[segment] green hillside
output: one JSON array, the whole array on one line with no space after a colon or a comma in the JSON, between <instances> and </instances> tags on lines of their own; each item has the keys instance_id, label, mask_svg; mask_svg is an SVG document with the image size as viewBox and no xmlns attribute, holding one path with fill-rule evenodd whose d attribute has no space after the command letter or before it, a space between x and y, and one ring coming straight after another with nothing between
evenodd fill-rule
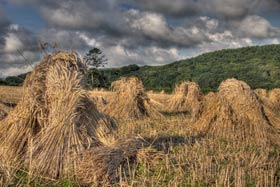
<instances>
[{"instance_id":1,"label":"green hillside","mask_svg":"<svg viewBox=\"0 0 280 187\"><path fill-rule=\"evenodd\" d=\"M139 67L136 65L131 65L118 68L108 68L97 70L91 70L89 77L89 82L92 87L104 87L108 88L112 82L118 79L122 76L137 76L142 80L146 89L159 91L164 90L170 92L176 83L179 83L184 80L189 80L197 82L204 92L212 91L216 90L222 80L233 77L246 82L253 88L262 88L271 89L276 87L280 87L280 45L268 45L266 46L259 46L234 49L229 49L203 54L196 57L179 61L163 66L147 66ZM17 77L9 77L5 80L1 81L7 84L18 85L23 80L23 76Z\"/></svg>"},{"instance_id":2,"label":"green hillside","mask_svg":"<svg viewBox=\"0 0 280 187\"><path fill-rule=\"evenodd\" d=\"M179 61L163 66L149 66L137 67L136 65L132 65L120 68L99 70L106 78L107 85L121 76L129 76L134 75L141 78L146 88L153 90L163 90L170 91L176 83L179 83L184 80L189 80L197 82L204 92L216 90L222 80L233 77L246 82L253 88L264 88L269 89L277 87L280 87L280 45L270 45L266 46L259 46L234 49L229 49L203 54L196 57Z\"/></svg>"}]
</instances>

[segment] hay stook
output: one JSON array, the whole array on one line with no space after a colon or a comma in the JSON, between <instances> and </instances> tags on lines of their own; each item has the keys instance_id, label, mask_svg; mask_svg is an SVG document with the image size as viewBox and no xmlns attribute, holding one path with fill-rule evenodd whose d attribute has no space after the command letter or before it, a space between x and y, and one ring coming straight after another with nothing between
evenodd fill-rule
<instances>
[{"instance_id":1,"label":"hay stook","mask_svg":"<svg viewBox=\"0 0 280 187\"><path fill-rule=\"evenodd\" d=\"M156 110L155 106L153 106L144 90L143 84L138 78L134 77L122 77L120 80L113 82L111 86L114 93L112 97L109 100L108 104L105 106L104 111L110 115L118 119L142 119L148 117L153 117L155 118L163 116L159 111Z\"/></svg>"},{"instance_id":2,"label":"hay stook","mask_svg":"<svg viewBox=\"0 0 280 187\"><path fill-rule=\"evenodd\" d=\"M256 89L255 92L258 96L264 109L265 114L268 119L273 127L275 127L280 133L280 89L278 88L276 88L269 91L267 91L263 89Z\"/></svg>"},{"instance_id":3,"label":"hay stook","mask_svg":"<svg viewBox=\"0 0 280 187\"><path fill-rule=\"evenodd\" d=\"M264 97L264 98L268 97L268 93L266 89L265 89L257 88L259 89L255 89L254 92L260 97Z\"/></svg>"},{"instance_id":4,"label":"hay stook","mask_svg":"<svg viewBox=\"0 0 280 187\"><path fill-rule=\"evenodd\" d=\"M258 97L245 82L239 81L235 79L229 79L222 82L217 93L206 96L203 104L201 116L199 118L191 127L192 131L201 134L210 136L223 138L231 141L238 145L239 143L244 144L255 144L263 146L274 144L280 145L279 144L280 137L276 129L271 124L269 120L266 116L261 102Z\"/></svg>"},{"instance_id":5,"label":"hay stook","mask_svg":"<svg viewBox=\"0 0 280 187\"><path fill-rule=\"evenodd\" d=\"M79 167L76 172L78 180L84 183L92 183L92 182L100 184L104 186L115 183L119 180L119 169L124 166L128 164L127 162L134 163L138 152L143 146L144 142L139 138L129 138L126 140L120 140L110 146L102 146L95 149L90 149L81 153L78 160L79 164L78 163Z\"/></svg>"},{"instance_id":6,"label":"hay stook","mask_svg":"<svg viewBox=\"0 0 280 187\"><path fill-rule=\"evenodd\" d=\"M184 113L188 112L191 113L192 120L195 121L199 116L201 108L202 98L203 100L203 95L197 83L193 82L186 81L178 85L176 85L174 92L171 99L169 101L167 106L167 110L168 112L177 113Z\"/></svg>"},{"instance_id":7,"label":"hay stook","mask_svg":"<svg viewBox=\"0 0 280 187\"><path fill-rule=\"evenodd\" d=\"M123 178L128 176L127 170L132 170L133 168L137 168L138 164L151 163L155 160L163 160L163 153L157 151L149 146L149 143L145 141L142 137L128 137L125 139L120 139L110 146L105 146L99 147L95 149L88 150L79 155L79 167L76 172L78 180L83 182L87 184L91 183L102 186L112 186L117 183L118 183L121 177ZM127 172L122 172L125 170Z\"/></svg>"},{"instance_id":8,"label":"hay stook","mask_svg":"<svg viewBox=\"0 0 280 187\"><path fill-rule=\"evenodd\" d=\"M268 98L270 102L271 102L273 106L273 110L274 110L279 113L280 113L280 88L276 88L271 90L268 92Z\"/></svg>"},{"instance_id":9,"label":"hay stook","mask_svg":"<svg viewBox=\"0 0 280 187\"><path fill-rule=\"evenodd\" d=\"M28 168L31 174L52 178L68 177L74 175L75 168L77 168L77 155L89 148L105 145L106 136L116 127L116 124L103 114L98 111L94 103L84 90L85 86L85 68L77 53L73 52L57 52L52 55L47 55L41 63L37 65L32 73L26 80L23 87L24 92L23 97L17 106L5 119L1 121L0 136L2 149L1 154L18 163L21 163L19 167L24 167Z\"/></svg>"}]
</instances>

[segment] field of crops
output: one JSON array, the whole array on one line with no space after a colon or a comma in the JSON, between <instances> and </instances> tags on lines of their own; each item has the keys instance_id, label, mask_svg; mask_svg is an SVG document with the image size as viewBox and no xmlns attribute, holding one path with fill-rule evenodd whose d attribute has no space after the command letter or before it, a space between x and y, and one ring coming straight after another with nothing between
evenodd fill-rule
<instances>
[{"instance_id":1,"label":"field of crops","mask_svg":"<svg viewBox=\"0 0 280 187\"><path fill-rule=\"evenodd\" d=\"M176 87L172 94L158 93L146 91L141 81L135 77L123 78L113 83L110 90L87 90L84 79L84 70L75 53L59 52L48 56L39 64L25 81L23 87L0 87L0 109L1 113L0 130L0 179L1 185L10 186L222 186L280 186L280 89L267 90L261 89L253 90L244 82L234 79L223 80L216 93L203 94L195 82L186 81Z\"/></svg>"}]
</instances>

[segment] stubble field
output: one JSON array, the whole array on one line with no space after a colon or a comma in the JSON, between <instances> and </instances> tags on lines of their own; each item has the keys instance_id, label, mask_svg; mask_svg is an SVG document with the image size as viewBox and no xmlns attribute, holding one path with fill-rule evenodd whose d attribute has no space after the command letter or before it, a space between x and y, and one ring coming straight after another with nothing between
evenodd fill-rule
<instances>
[{"instance_id":1,"label":"stubble field","mask_svg":"<svg viewBox=\"0 0 280 187\"><path fill-rule=\"evenodd\" d=\"M74 53L59 52L45 58L34 70L22 87L0 87L0 107L1 111L0 132L0 176L2 186L191 186L246 186L251 187L256 186L263 187L280 186L280 98L279 89L267 91L262 89L252 90L245 82L234 79L228 79L221 83L217 92L203 94L196 83L186 81L176 87L172 94L156 93L145 90L141 81L135 77L123 78L113 83L110 91L100 90L87 90L83 80L83 71L82 66Z\"/></svg>"}]
</instances>

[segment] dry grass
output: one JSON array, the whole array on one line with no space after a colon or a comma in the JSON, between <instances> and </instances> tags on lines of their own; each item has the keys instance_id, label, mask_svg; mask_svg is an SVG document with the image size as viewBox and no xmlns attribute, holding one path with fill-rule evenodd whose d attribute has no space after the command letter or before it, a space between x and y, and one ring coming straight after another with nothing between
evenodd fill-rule
<instances>
[{"instance_id":1,"label":"dry grass","mask_svg":"<svg viewBox=\"0 0 280 187\"><path fill-rule=\"evenodd\" d=\"M102 89L96 89L94 90L89 90L88 93L91 97L92 98L93 98L99 110L103 110L106 104L108 104L109 97L110 98L111 98L113 94L113 92L101 90Z\"/></svg>"},{"instance_id":2,"label":"dry grass","mask_svg":"<svg viewBox=\"0 0 280 187\"><path fill-rule=\"evenodd\" d=\"M0 102L10 104L17 104L19 101L21 97L23 91L22 87L10 86L0 86Z\"/></svg>"},{"instance_id":3,"label":"dry grass","mask_svg":"<svg viewBox=\"0 0 280 187\"><path fill-rule=\"evenodd\" d=\"M255 89L254 92L260 97L267 97L268 95L268 93L266 89Z\"/></svg>"},{"instance_id":4,"label":"dry grass","mask_svg":"<svg viewBox=\"0 0 280 187\"><path fill-rule=\"evenodd\" d=\"M8 113L13 109L13 107L9 105L1 103L0 104L0 109L5 112Z\"/></svg>"},{"instance_id":5,"label":"dry grass","mask_svg":"<svg viewBox=\"0 0 280 187\"><path fill-rule=\"evenodd\" d=\"M142 82L136 77L132 77L128 78L124 77L117 81L113 82L111 86L114 93L109 100L108 104L104 107L104 111L110 115L118 119L142 119L146 117L153 117L157 118L162 116L151 103L150 100L144 90Z\"/></svg>"},{"instance_id":6,"label":"dry grass","mask_svg":"<svg viewBox=\"0 0 280 187\"><path fill-rule=\"evenodd\" d=\"M148 119L134 122L128 121L119 126L118 136L125 137L134 134L139 134L147 140L154 149L165 153L162 159L156 160L152 162L142 162L135 168L131 170L128 177L122 179L120 183L123 186L196 186L200 187L209 186L217 186L221 187L228 186L259 186L257 187L268 186L280 186L279 170L280 164L279 155L280 151L279 147L270 146L264 147L253 142L246 144L237 143L231 139L224 138L217 136L194 136L192 129L186 129L186 126L191 125L190 118L179 116L172 116L162 120L152 120Z\"/></svg>"},{"instance_id":7,"label":"dry grass","mask_svg":"<svg viewBox=\"0 0 280 187\"><path fill-rule=\"evenodd\" d=\"M157 109L158 110L164 112L166 112L166 105L172 96L172 95L161 93L147 93L148 97L149 97L151 102Z\"/></svg>"},{"instance_id":8,"label":"dry grass","mask_svg":"<svg viewBox=\"0 0 280 187\"><path fill-rule=\"evenodd\" d=\"M237 144L249 144L254 143L258 145L266 146L272 144L279 144L280 136L276 129L272 127L264 112L264 109L259 99L246 83L232 78L222 82L219 88L219 92L216 94L211 94L206 97L204 103L201 116L192 126L195 132L215 136L222 138L229 139Z\"/></svg>"},{"instance_id":9,"label":"dry grass","mask_svg":"<svg viewBox=\"0 0 280 187\"><path fill-rule=\"evenodd\" d=\"M111 185L119 181L119 169L128 163L132 164L136 160L136 156L138 152L143 146L144 143L142 139L138 138L128 138L128 139L116 142L109 146L105 146L99 147L95 149L91 149L84 152L80 155L79 162L79 167L76 173L78 179L84 183L89 183L95 182L95 184L102 184L102 186Z\"/></svg>"},{"instance_id":10,"label":"dry grass","mask_svg":"<svg viewBox=\"0 0 280 187\"><path fill-rule=\"evenodd\" d=\"M279 100L280 96L278 92L279 92L279 89L275 89L268 91L267 91L263 89L259 89L255 90L255 92L258 96L260 100L264 110L265 114L269 121L272 126L278 130L279 133L280 131L280 115Z\"/></svg>"},{"instance_id":11,"label":"dry grass","mask_svg":"<svg viewBox=\"0 0 280 187\"><path fill-rule=\"evenodd\" d=\"M7 116L7 112L1 109L0 110L0 120L2 120Z\"/></svg>"},{"instance_id":12,"label":"dry grass","mask_svg":"<svg viewBox=\"0 0 280 187\"><path fill-rule=\"evenodd\" d=\"M274 110L279 111L280 111L280 89L278 88L274 89L273 89L269 91L268 96L269 100L272 102L274 109Z\"/></svg>"},{"instance_id":13,"label":"dry grass","mask_svg":"<svg viewBox=\"0 0 280 187\"><path fill-rule=\"evenodd\" d=\"M215 187L236 186L276 187L280 185L280 165L279 128L279 115L268 97L258 91L253 92L246 83L232 79L226 80L221 84L217 93L209 93L201 100L202 106L198 120L193 123L192 116L184 115L173 115L162 118L142 118L134 120L124 117L118 118L118 131L110 131L110 120L97 111L95 100L88 97L102 98L109 101L117 93L98 90L88 92L84 90L83 73L76 65L69 67L68 61L64 66L51 65L44 78L35 70L33 76L24 91L23 98L19 103L1 123L2 141L0 148L1 153L0 176L0 184L14 186L122 186L126 187L137 186L193 186L200 187L211 186ZM159 108L165 106L172 95L148 93L151 102ZM11 155L16 155L16 159L11 159ZM129 88L122 90L127 93ZM5 120L9 125L3 124Z\"/></svg>"},{"instance_id":14,"label":"dry grass","mask_svg":"<svg viewBox=\"0 0 280 187\"><path fill-rule=\"evenodd\" d=\"M11 106L7 106L7 104L0 103L0 120L4 119L8 114L12 108Z\"/></svg>"},{"instance_id":15,"label":"dry grass","mask_svg":"<svg viewBox=\"0 0 280 187\"><path fill-rule=\"evenodd\" d=\"M28 168L30 174L52 178L71 177L77 167L77 155L88 148L99 146L104 144L106 134L110 133L114 124L104 115L98 111L94 103L83 88L85 87L84 73L85 70L76 53L71 52L67 53L63 52L59 52L52 55L46 56L44 60L40 63L26 80L23 87L24 90L22 98L15 109L10 112L8 116L1 123L0 133L1 135L1 155L12 163L20 164L16 166Z\"/></svg>"},{"instance_id":16,"label":"dry grass","mask_svg":"<svg viewBox=\"0 0 280 187\"><path fill-rule=\"evenodd\" d=\"M176 86L172 97L169 101L169 102L167 106L167 111L175 113L183 113L187 112L191 113L192 119L194 122L199 116L201 108L202 94L199 87L196 83L186 81Z\"/></svg>"},{"instance_id":17,"label":"dry grass","mask_svg":"<svg viewBox=\"0 0 280 187\"><path fill-rule=\"evenodd\" d=\"M59 58L54 66L50 67L48 75L46 77L46 92L48 99L48 107L50 110L48 113L48 125L38 133L34 139L34 145L29 152L30 156L30 171L39 174L53 178L62 177L73 175L77 167L76 158L82 151L92 147L103 145L101 140L102 136L111 130L110 124L106 123L100 123L99 121L105 118L97 109L95 105L83 89L84 85L83 74L81 74L79 69L69 70L71 66L75 65L75 56L61 59ZM60 63L64 60L71 60L63 67Z\"/></svg>"}]
</instances>

